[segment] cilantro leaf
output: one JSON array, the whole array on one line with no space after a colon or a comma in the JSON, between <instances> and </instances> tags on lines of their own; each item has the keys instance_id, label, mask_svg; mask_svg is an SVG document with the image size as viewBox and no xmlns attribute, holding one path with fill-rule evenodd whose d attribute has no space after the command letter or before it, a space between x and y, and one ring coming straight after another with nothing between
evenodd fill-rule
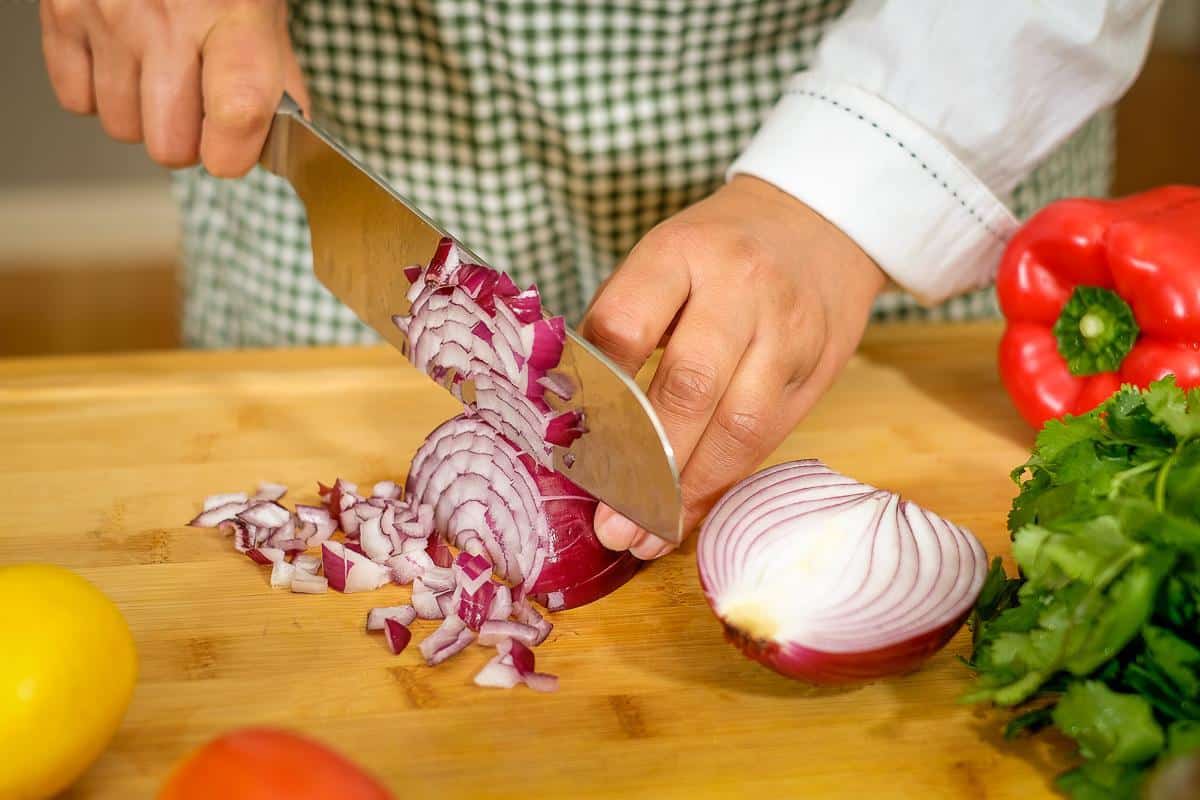
<instances>
[{"instance_id":1,"label":"cilantro leaf","mask_svg":"<svg viewBox=\"0 0 1200 800\"><path fill-rule=\"evenodd\" d=\"M1139 764L1155 756L1164 747L1164 732L1154 719L1150 705L1140 696L1114 692L1100 681L1081 681L1071 685L1056 706L1052 715L1055 723L1061 730L1077 742L1083 757L1111 764Z\"/></svg>"}]
</instances>

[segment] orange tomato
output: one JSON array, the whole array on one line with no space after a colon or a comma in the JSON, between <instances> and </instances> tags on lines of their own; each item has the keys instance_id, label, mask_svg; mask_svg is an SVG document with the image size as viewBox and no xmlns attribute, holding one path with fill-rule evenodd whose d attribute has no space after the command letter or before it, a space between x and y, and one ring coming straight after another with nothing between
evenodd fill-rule
<instances>
[{"instance_id":1,"label":"orange tomato","mask_svg":"<svg viewBox=\"0 0 1200 800\"><path fill-rule=\"evenodd\" d=\"M264 728L249 728L228 733L208 743L192 754L172 773L158 796L158 800L278 800L393 800L392 795L373 777L341 755L320 743L287 731Z\"/></svg>"}]
</instances>

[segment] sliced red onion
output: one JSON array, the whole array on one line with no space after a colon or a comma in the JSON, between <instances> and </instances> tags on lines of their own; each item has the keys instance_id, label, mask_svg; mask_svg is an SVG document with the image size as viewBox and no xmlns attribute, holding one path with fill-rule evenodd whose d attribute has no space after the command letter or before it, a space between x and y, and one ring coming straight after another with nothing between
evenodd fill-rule
<instances>
[{"instance_id":1,"label":"sliced red onion","mask_svg":"<svg viewBox=\"0 0 1200 800\"><path fill-rule=\"evenodd\" d=\"M422 641L419 647L422 655L430 666L435 666L465 649L474 639L476 633L466 628L464 623L455 616L448 616L443 622L441 626Z\"/></svg>"},{"instance_id":2,"label":"sliced red onion","mask_svg":"<svg viewBox=\"0 0 1200 800\"><path fill-rule=\"evenodd\" d=\"M725 625L728 638L748 655L785 675L816 683L850 683L910 671L946 644L960 627L979 593L987 566L986 553L971 533L893 494L860 483L833 472L819 462L810 460L784 464L759 472L733 487L712 510L700 533L697 556L702 586L713 610Z\"/></svg>"},{"instance_id":3,"label":"sliced red onion","mask_svg":"<svg viewBox=\"0 0 1200 800\"><path fill-rule=\"evenodd\" d=\"M529 647L535 647L540 641L540 632L534 627L523 623L507 620L488 620L483 623L479 630L478 641L479 645L495 646L507 639L518 641Z\"/></svg>"},{"instance_id":4,"label":"sliced red onion","mask_svg":"<svg viewBox=\"0 0 1200 800\"><path fill-rule=\"evenodd\" d=\"M409 628L396 617L386 617L384 621L384 630L387 646L392 654L399 654L405 649L411 640L412 634Z\"/></svg>"},{"instance_id":5,"label":"sliced red onion","mask_svg":"<svg viewBox=\"0 0 1200 800\"><path fill-rule=\"evenodd\" d=\"M249 503L245 501L232 500L215 506L211 508L207 508L188 523L189 526L210 528L217 527L222 523L236 518L250 507ZM222 495L214 497L225 497L228 495Z\"/></svg>"},{"instance_id":6,"label":"sliced red onion","mask_svg":"<svg viewBox=\"0 0 1200 800\"><path fill-rule=\"evenodd\" d=\"M290 587L291 591L295 593L306 593L310 594L325 593L329 587L329 582L325 577L296 572L293 577Z\"/></svg>"},{"instance_id":7,"label":"sliced red onion","mask_svg":"<svg viewBox=\"0 0 1200 800\"><path fill-rule=\"evenodd\" d=\"M204 499L202 507L202 511L209 511L227 505L235 505L239 504L246 505L249 498L246 492L235 492L233 493L227 493L211 495ZM203 525L202 527L213 527L213 525Z\"/></svg>"},{"instance_id":8,"label":"sliced red onion","mask_svg":"<svg viewBox=\"0 0 1200 800\"><path fill-rule=\"evenodd\" d=\"M369 610L366 622L366 630L371 631L383 630L385 619L391 618L395 619L401 624L406 626L411 624L418 617L413 605L405 604L394 606L373 608Z\"/></svg>"},{"instance_id":9,"label":"sliced red onion","mask_svg":"<svg viewBox=\"0 0 1200 800\"><path fill-rule=\"evenodd\" d=\"M277 501L283 498L287 492L287 487L281 484L266 482L261 482L255 495L255 499L269 501Z\"/></svg>"},{"instance_id":10,"label":"sliced red onion","mask_svg":"<svg viewBox=\"0 0 1200 800\"><path fill-rule=\"evenodd\" d=\"M327 541L322 544L323 573L329 582L330 588L340 592L349 593L374 590L389 582L391 573L387 567L371 560L364 555L338 542Z\"/></svg>"},{"instance_id":11,"label":"sliced red onion","mask_svg":"<svg viewBox=\"0 0 1200 800\"><path fill-rule=\"evenodd\" d=\"M498 576L509 582L522 584L540 598L553 599L557 608L570 608L595 600L626 582L642 564L628 552L615 553L604 548L595 537L592 522L596 501L562 475L543 469L477 417L460 416L443 424L430 435L414 457L405 492L411 502L433 507L433 526L447 542L462 549L477 538Z\"/></svg>"},{"instance_id":12,"label":"sliced red onion","mask_svg":"<svg viewBox=\"0 0 1200 800\"><path fill-rule=\"evenodd\" d=\"M376 483L372 491L372 497L376 498L393 499L400 499L402 495L402 489L400 485L393 481L388 480Z\"/></svg>"},{"instance_id":13,"label":"sliced red onion","mask_svg":"<svg viewBox=\"0 0 1200 800\"><path fill-rule=\"evenodd\" d=\"M275 502L268 501L264 502L251 503L250 507L238 514L238 519L250 525L265 528L277 528L283 526L291 521L291 514L287 509Z\"/></svg>"},{"instance_id":14,"label":"sliced red onion","mask_svg":"<svg viewBox=\"0 0 1200 800\"><path fill-rule=\"evenodd\" d=\"M296 505L295 514L302 524L309 525L312 529L307 538L309 545L314 546L329 539L337 529L338 523L326 507L303 505Z\"/></svg>"},{"instance_id":15,"label":"sliced red onion","mask_svg":"<svg viewBox=\"0 0 1200 800\"><path fill-rule=\"evenodd\" d=\"M274 588L289 588L298 570L293 564L283 560L274 562L270 578L270 585Z\"/></svg>"}]
</instances>

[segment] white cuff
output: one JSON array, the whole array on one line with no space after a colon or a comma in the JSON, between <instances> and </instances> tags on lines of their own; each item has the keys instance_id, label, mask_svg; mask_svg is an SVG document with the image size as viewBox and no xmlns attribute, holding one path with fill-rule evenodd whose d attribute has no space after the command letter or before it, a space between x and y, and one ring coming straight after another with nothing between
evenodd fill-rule
<instances>
[{"instance_id":1,"label":"white cuff","mask_svg":"<svg viewBox=\"0 0 1200 800\"><path fill-rule=\"evenodd\" d=\"M805 203L849 235L894 281L929 306L955 295L986 286L992 279L1006 243L1019 224L1001 201L933 135L883 100L854 86L824 81L808 73L796 77L727 175L745 173L770 182Z\"/></svg>"}]
</instances>

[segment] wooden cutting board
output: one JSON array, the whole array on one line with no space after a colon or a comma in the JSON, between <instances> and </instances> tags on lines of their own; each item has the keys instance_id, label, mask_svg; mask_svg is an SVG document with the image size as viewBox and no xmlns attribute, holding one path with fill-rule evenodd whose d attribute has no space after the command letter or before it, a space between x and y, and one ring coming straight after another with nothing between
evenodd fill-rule
<instances>
[{"instance_id":1,"label":"wooden cutting board","mask_svg":"<svg viewBox=\"0 0 1200 800\"><path fill-rule=\"evenodd\" d=\"M747 660L726 643L698 588L692 548L654 564L617 593L586 608L557 615L555 633L538 651L539 667L562 676L559 694L478 689L470 681L488 655L477 647L437 668L424 667L415 648L390 656L381 638L362 631L367 608L404 602L408 589L392 586L371 594L302 596L269 589L266 571L240 555L215 531L183 527L209 492L251 489L262 479L292 486L291 501L314 501L316 480L341 476L363 483L401 477L425 433L456 410L452 399L386 349L332 349L190 353L0 361L0 563L48 561L74 568L108 593L124 612L136 635L142 671L132 705L110 748L73 790L71 797L149 798L177 759L216 734L243 725L282 725L320 737L381 776L403 798L743 797L1029 798L1051 794L1050 779L1070 761L1070 743L1051 737L1004 744L1001 715L957 704L970 676L956 658L968 652L965 630L919 673L850 690L818 690L782 678ZM816 457L862 480L895 490L973 529L991 553L1008 554L1004 515L1014 489L1007 472L1023 460L1033 437L1012 411L996 377L993 354L999 328L987 325L890 326L873 331L836 386L770 460ZM103 653L80 653L102 667Z\"/></svg>"}]
</instances>

